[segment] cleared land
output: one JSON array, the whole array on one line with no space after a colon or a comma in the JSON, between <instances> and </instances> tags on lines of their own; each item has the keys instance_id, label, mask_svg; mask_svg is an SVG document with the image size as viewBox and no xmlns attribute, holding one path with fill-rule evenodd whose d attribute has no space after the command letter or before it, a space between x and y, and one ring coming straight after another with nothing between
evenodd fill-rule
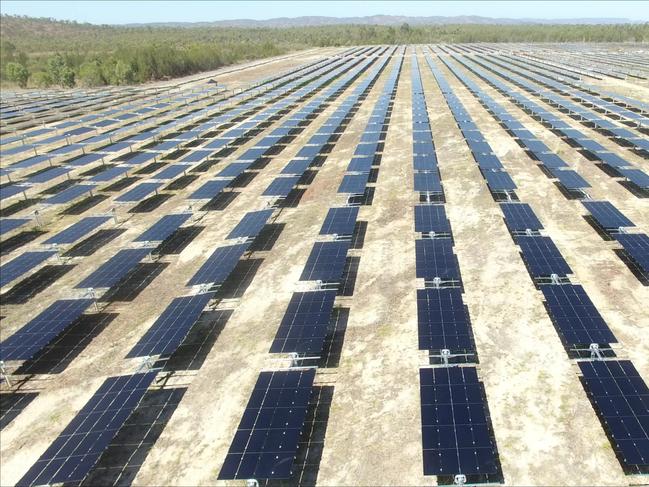
<instances>
[{"instance_id":1,"label":"cleared land","mask_svg":"<svg viewBox=\"0 0 649 487\"><path fill-rule=\"evenodd\" d=\"M649 231L649 188L614 171L577 142L550 127L478 75L481 70L550 113L634 168L649 173L647 106L649 102L649 52L635 46L623 54L603 46L536 46L511 44L320 49L209 73L218 85L199 78L179 86L2 94L2 226L12 219L31 220L16 229L1 232L2 265L28 252L48 249L43 242L86 216L116 215L91 236L57 250L61 253L2 287L0 338L4 341L57 300L82 297L87 291L74 286L122 249L141 247L133 241L165 215L191 210L194 215L129 273L109 290L95 290L98 303L27 361L6 361L11 386L3 382L0 485L17 484L108 377L136 373L142 360L125 358L174 298L197 292L186 285L215 249L234 243L227 235L248 212L271 208L274 214L178 348L154 366L162 368L141 402L83 481L87 485L240 485L243 481L217 480L260 371L290 368L289 354L268 353L293 294L319 285L300 278L314 244L334 239L319 232L330 208L360 203L356 226L320 359L298 361L298 365L318 367L291 479L276 481L290 485L428 485L450 480L423 473L419 369L441 364L418 346L417 290L432 286L416 276L416 242L425 236L415 233L413 207L428 202L414 186L413 113L413 59L417 60L443 192L429 191L431 203L443 205L449 220L475 347L465 366L476 368L483 385L499 470L490 476L469 476L469 481L525 485L635 485L645 483L649 457L631 468L618 455L581 382L577 359L591 359L562 342L544 304L543 296L503 218L499 202L508 200L507 193L489 187L438 83L443 78L517 186L508 196L530 205L571 269L570 283L582 285L616 339L607 360L630 360L646 383L649 377L649 274L615 240L616 229L607 232L593 224L583 200L608 201L636 225L626 231L637 235ZM590 184L590 188L563 188L455 75L448 62L517 121ZM344 175L363 173L347 169L364 136L375 131L385 133L362 197L338 191ZM312 160L299 153L384 60L385 65ZM101 165L122 167L137 157L145 162L64 204L46 204L46 199L102 174ZM626 140L543 101L548 92L630 132ZM262 194L291 161L312 161L285 199ZM324 103L260 154L246 152L311 106ZM208 181L226 178L228 186L212 199L194 201L189 197ZM163 183L139 202L119 203L115 200L142 182ZM155 177L201 149L209 152L169 180ZM289 79L314 83L297 98L287 91ZM389 103L388 115L372 128L368 125L378 104ZM347 85L322 97L331 84L314 87L328 75L332 84L350 75ZM234 162L251 163L235 178L218 174ZM597 111L611 99L625 116ZM40 181L50 165L71 170ZM568 89L594 93L595 103L580 100ZM74 160L90 153L102 158L80 166ZM540 83L548 79L561 84L562 93ZM539 90L524 91L516 75ZM238 129L222 146L209 145ZM229 118L238 103L249 109ZM633 435L648 442L646 428Z\"/></svg>"}]
</instances>

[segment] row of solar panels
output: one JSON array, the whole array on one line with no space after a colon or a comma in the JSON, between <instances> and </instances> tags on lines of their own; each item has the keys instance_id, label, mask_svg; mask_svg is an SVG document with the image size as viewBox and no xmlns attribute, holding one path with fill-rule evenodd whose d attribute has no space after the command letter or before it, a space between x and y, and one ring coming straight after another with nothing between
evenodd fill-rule
<instances>
[{"instance_id":1,"label":"row of solar panels","mask_svg":"<svg viewBox=\"0 0 649 487\"><path fill-rule=\"evenodd\" d=\"M567 280L545 284L541 279L548 276L563 277L572 272L551 239L534 233L543 228L529 205L522 203L501 203L505 221L521 251L529 272L543 294L548 312L563 343L569 349L577 349L594 344L607 346L618 341L581 285L572 284ZM643 426L649 416L649 404L640 399L646 394L647 387L629 361L603 360L579 363L585 379L585 386L624 466L628 471L644 471L649 465L649 433ZM460 108L462 103L452 96L452 90L441 72L437 71L434 75L447 99L451 99ZM471 120L467 112L463 110L461 120ZM620 221L620 215L613 214L613 218ZM526 233L520 234L523 227Z\"/></svg>"},{"instance_id":2,"label":"row of solar panels","mask_svg":"<svg viewBox=\"0 0 649 487\"><path fill-rule=\"evenodd\" d=\"M473 365L458 366L447 363L438 368L419 368L423 469L425 475L449 476L462 475L487 475L496 473L499 467L483 389ZM459 266L452 248L453 244L451 226L445 211L445 205L428 203L414 206L415 231L425 238L416 238L416 276L424 279L425 287L417 290L417 314L419 349L439 356L445 350L452 354L468 354L467 363L476 362L476 352L469 315L463 299ZM435 173L439 185L437 192L444 195L437 167L437 160L418 60L415 53L411 61L413 132L413 170ZM415 175L414 191L427 194L430 189L419 186Z\"/></svg>"}]
</instances>

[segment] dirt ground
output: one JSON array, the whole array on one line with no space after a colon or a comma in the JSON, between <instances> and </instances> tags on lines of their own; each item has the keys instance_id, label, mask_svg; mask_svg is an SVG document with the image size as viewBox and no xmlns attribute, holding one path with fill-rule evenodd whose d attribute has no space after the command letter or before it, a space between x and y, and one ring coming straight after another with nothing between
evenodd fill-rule
<instances>
[{"instance_id":1,"label":"dirt ground","mask_svg":"<svg viewBox=\"0 0 649 487\"><path fill-rule=\"evenodd\" d=\"M569 359L506 226L419 47L417 53L461 275L479 358L478 373L484 384L505 485L639 485L647 480L625 475L584 390L574 361ZM338 364L318 370L315 384L332 392L321 442L312 444L317 464L303 484L332 485L435 485L437 478L423 475L418 372L429 361L426 353L417 349L414 207L419 196L413 191L410 56L414 48L410 45L405 56L371 206L361 206L358 219L368 223L363 247L349 252L360 259L353 296L337 297L336 306L350 311ZM117 482L138 485L244 485L216 480L259 371L284 367L287 362L267 353L301 273L329 207L345 203L336 190L396 58L391 59L295 208L282 209L274 223L285 225L272 248L252 255L261 262L243 297L219 303L218 310L232 310L226 324L214 327L215 341L208 341L201 367L173 375L160 389L186 388L152 445L130 461L130 473ZM107 377L135 372L140 362L123 358L175 297L187 294L186 282L247 212L266 207L262 192L359 82L360 78L314 119L302 133L268 163L223 211L197 212L202 230L180 254L161 257L154 278L130 301L114 301L105 311L117 315L91 338L60 373L13 377L30 379L13 386L21 392L39 393L0 434L0 485L14 485L60 433ZM582 216L588 214L578 200L568 200L443 63L435 61L516 183L519 199L530 204L574 272L572 281L583 286L619 341L617 356L631 359L645 380L649 381L649 291L614 253L618 243L603 240ZM153 211L131 215L126 207L118 207L119 224L106 224L125 231L91 256L74 259L75 268L24 305L3 304L0 337L5 339L57 299L71 297L71 288L162 216L187 208L186 197L289 117L290 113L272 124ZM608 200L636 224L638 232L649 232L649 198L638 198L483 81L471 75L489 94L591 183L591 198ZM251 62L240 72L231 67L209 74L232 89L344 50L324 49L292 54L265 64ZM571 125L647 172L648 161L560 113ZM41 242L79 217L45 212L47 233L1 259L39 248ZM649 102L649 89L644 83L588 82ZM82 216L110 212L116 193ZM200 86L203 75L181 80L185 88ZM115 482L111 473L94 478L100 484Z\"/></svg>"}]
</instances>

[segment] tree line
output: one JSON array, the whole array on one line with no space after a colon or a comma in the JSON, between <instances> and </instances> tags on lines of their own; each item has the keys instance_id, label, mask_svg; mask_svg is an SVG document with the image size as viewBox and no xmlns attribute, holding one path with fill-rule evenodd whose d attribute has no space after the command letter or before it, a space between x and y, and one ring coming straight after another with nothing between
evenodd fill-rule
<instances>
[{"instance_id":1,"label":"tree line","mask_svg":"<svg viewBox=\"0 0 649 487\"><path fill-rule=\"evenodd\" d=\"M649 42L649 24L591 25L483 25L471 24L420 26L344 25L278 28L151 27L99 26L72 22L3 15L0 21L0 78L23 87L125 85L177 77L215 69L230 64L284 54L292 51L314 47L332 47L357 45L480 42Z\"/></svg>"}]
</instances>

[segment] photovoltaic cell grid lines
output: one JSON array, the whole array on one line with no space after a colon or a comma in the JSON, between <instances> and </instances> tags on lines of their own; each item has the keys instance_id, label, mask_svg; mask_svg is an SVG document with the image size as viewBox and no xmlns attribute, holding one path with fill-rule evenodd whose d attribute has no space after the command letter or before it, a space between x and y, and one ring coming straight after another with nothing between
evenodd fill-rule
<instances>
[{"instance_id":1,"label":"photovoltaic cell grid lines","mask_svg":"<svg viewBox=\"0 0 649 487\"><path fill-rule=\"evenodd\" d=\"M94 217L87 217L79 221L45 241L44 244L54 244L61 245L70 244L85 236L100 226L112 217L107 216L98 216Z\"/></svg>"},{"instance_id":2,"label":"photovoltaic cell grid lines","mask_svg":"<svg viewBox=\"0 0 649 487\"><path fill-rule=\"evenodd\" d=\"M478 380L476 369L472 367L445 367L441 368L420 368L420 386L424 475L492 474L497 472L496 456L487 421L484 401L481 386Z\"/></svg>"},{"instance_id":3,"label":"photovoltaic cell grid lines","mask_svg":"<svg viewBox=\"0 0 649 487\"><path fill-rule=\"evenodd\" d=\"M510 231L514 232L527 230L536 231L543 229L542 225L529 205L525 203L500 203L501 209L504 215L506 224Z\"/></svg>"},{"instance_id":4,"label":"photovoltaic cell grid lines","mask_svg":"<svg viewBox=\"0 0 649 487\"><path fill-rule=\"evenodd\" d=\"M312 391L315 369L303 369L269 372L261 372L250 398L219 475L217 479L247 479L252 478L265 479L290 477L293 464Z\"/></svg>"},{"instance_id":5,"label":"photovoltaic cell grid lines","mask_svg":"<svg viewBox=\"0 0 649 487\"><path fill-rule=\"evenodd\" d=\"M205 307L213 296L213 293L205 293L196 295L174 298L170 304L128 354L127 358L157 355L169 355L173 353L199 318Z\"/></svg>"},{"instance_id":6,"label":"photovoltaic cell grid lines","mask_svg":"<svg viewBox=\"0 0 649 487\"><path fill-rule=\"evenodd\" d=\"M359 207L339 207L337 208L330 208L321 228L319 234L322 235L340 235L345 236L353 234L357 219L359 210Z\"/></svg>"},{"instance_id":7,"label":"photovoltaic cell grid lines","mask_svg":"<svg viewBox=\"0 0 649 487\"><path fill-rule=\"evenodd\" d=\"M144 257L150 253L149 249L144 248L142 249L125 249L121 250L91 274L74 287L76 288L109 288L116 284L138 264Z\"/></svg>"},{"instance_id":8,"label":"photovoltaic cell grid lines","mask_svg":"<svg viewBox=\"0 0 649 487\"><path fill-rule=\"evenodd\" d=\"M582 203L601 227L605 229L617 229L621 227L631 227L636 226L608 201L582 201Z\"/></svg>"},{"instance_id":9,"label":"photovoltaic cell grid lines","mask_svg":"<svg viewBox=\"0 0 649 487\"><path fill-rule=\"evenodd\" d=\"M327 282L334 282L339 280L343 272L347 254L350 246L350 242L340 241L334 242L316 242L313 247L300 278L301 281L319 280Z\"/></svg>"},{"instance_id":10,"label":"photovoltaic cell grid lines","mask_svg":"<svg viewBox=\"0 0 649 487\"><path fill-rule=\"evenodd\" d=\"M645 273L649 273L649 237L645 234L615 234L614 237L622 246L625 250L642 269Z\"/></svg>"},{"instance_id":11,"label":"photovoltaic cell grid lines","mask_svg":"<svg viewBox=\"0 0 649 487\"><path fill-rule=\"evenodd\" d=\"M27 360L31 358L48 344L63 330L81 316L94 300L91 299L57 300L23 327L0 344L0 360L6 361L11 360Z\"/></svg>"},{"instance_id":12,"label":"photovoltaic cell grid lines","mask_svg":"<svg viewBox=\"0 0 649 487\"><path fill-rule=\"evenodd\" d=\"M48 485L59 483L80 482L92 468L118 431L138 404L155 377L156 371L138 374L108 378L72 421L68 425L59 436L17 484L21 486Z\"/></svg>"},{"instance_id":13,"label":"photovoltaic cell grid lines","mask_svg":"<svg viewBox=\"0 0 649 487\"><path fill-rule=\"evenodd\" d=\"M418 205L414 207L415 221L415 232L427 233L431 232L440 233L450 233L451 231L450 223L446 215L444 205Z\"/></svg>"},{"instance_id":14,"label":"photovoltaic cell grid lines","mask_svg":"<svg viewBox=\"0 0 649 487\"><path fill-rule=\"evenodd\" d=\"M165 215L158 221L134 240L136 242L159 242L163 241L172 234L184 223L192 216L191 213L181 213L177 214Z\"/></svg>"},{"instance_id":15,"label":"photovoltaic cell grid lines","mask_svg":"<svg viewBox=\"0 0 649 487\"><path fill-rule=\"evenodd\" d=\"M12 282L42 263L49 258L55 255L57 251L35 251L33 252L26 252L0 267L0 288Z\"/></svg>"},{"instance_id":16,"label":"photovoltaic cell grid lines","mask_svg":"<svg viewBox=\"0 0 649 487\"><path fill-rule=\"evenodd\" d=\"M517 242L522 251L523 257L533 277L547 277L553 274L560 276L565 276L572 273L572 271L562 256L554 243L549 237L537 236L521 236L517 238Z\"/></svg>"},{"instance_id":17,"label":"photovoltaic cell grid lines","mask_svg":"<svg viewBox=\"0 0 649 487\"><path fill-rule=\"evenodd\" d=\"M452 240L448 238L436 239L416 240L416 277L428 280L432 280L437 277L443 280L460 280L460 273L456 257L453 252L452 245Z\"/></svg>"},{"instance_id":18,"label":"photovoltaic cell grid lines","mask_svg":"<svg viewBox=\"0 0 649 487\"><path fill-rule=\"evenodd\" d=\"M572 345L589 344L593 343L602 344L615 343L617 340L581 285L544 285L540 287L545 297L552 318L567 344Z\"/></svg>"},{"instance_id":19,"label":"photovoltaic cell grid lines","mask_svg":"<svg viewBox=\"0 0 649 487\"><path fill-rule=\"evenodd\" d=\"M157 190L163 183L144 182L139 185L117 197L115 200L117 202L136 202L140 201L151 193Z\"/></svg>"},{"instance_id":20,"label":"photovoltaic cell grid lines","mask_svg":"<svg viewBox=\"0 0 649 487\"><path fill-rule=\"evenodd\" d=\"M328 329L336 295L336 291L315 291L311 292L302 292L294 293L288 306L270 349L270 353L285 353L294 352L312 354L319 354L322 350Z\"/></svg>"},{"instance_id":21,"label":"photovoltaic cell grid lines","mask_svg":"<svg viewBox=\"0 0 649 487\"><path fill-rule=\"evenodd\" d=\"M585 386L600 416L625 467L635 473L641 472L646 473L649 466L649 389L631 362L626 360L612 360L608 361L600 361L578 362L583 375Z\"/></svg>"},{"instance_id":22,"label":"photovoltaic cell grid lines","mask_svg":"<svg viewBox=\"0 0 649 487\"><path fill-rule=\"evenodd\" d=\"M229 234L226 239L245 238L256 237L266 224L273 213L272 208L267 210L261 210L247 213Z\"/></svg>"},{"instance_id":23,"label":"photovoltaic cell grid lines","mask_svg":"<svg viewBox=\"0 0 649 487\"><path fill-rule=\"evenodd\" d=\"M457 288L438 288L417 289L417 302L419 346L419 350L435 350L448 349L452 351L467 350L472 350L473 346L469 318L462 298L461 289Z\"/></svg>"},{"instance_id":24,"label":"photovoltaic cell grid lines","mask_svg":"<svg viewBox=\"0 0 649 487\"><path fill-rule=\"evenodd\" d=\"M190 280L187 284L190 286L202 284L221 284L229 275L248 248L251 243L243 243L234 245L217 248L202 266Z\"/></svg>"}]
</instances>

